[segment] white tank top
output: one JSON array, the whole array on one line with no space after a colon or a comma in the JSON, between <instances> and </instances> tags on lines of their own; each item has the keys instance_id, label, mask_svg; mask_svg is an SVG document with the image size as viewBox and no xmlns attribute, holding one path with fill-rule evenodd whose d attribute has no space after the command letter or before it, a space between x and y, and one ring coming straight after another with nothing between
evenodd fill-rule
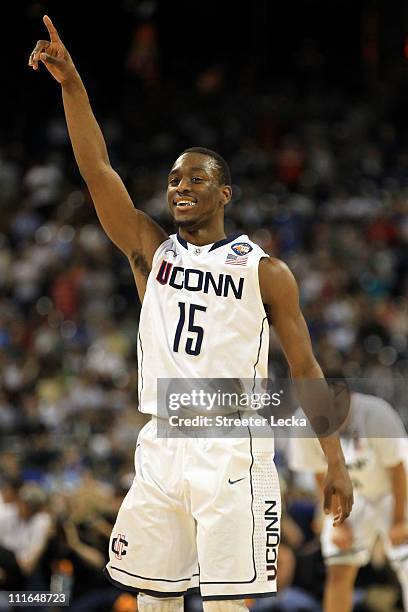
<instances>
[{"instance_id":1,"label":"white tank top","mask_svg":"<svg viewBox=\"0 0 408 612\"><path fill-rule=\"evenodd\" d=\"M157 379L189 378L194 379L226 379L237 378L249 380L266 379L268 375L269 326L261 297L258 274L259 259L269 256L246 235L239 232L212 244L198 246L188 243L177 234L170 236L155 252L143 302L139 323L138 344L139 408L143 413L157 414Z\"/></svg>"}]
</instances>

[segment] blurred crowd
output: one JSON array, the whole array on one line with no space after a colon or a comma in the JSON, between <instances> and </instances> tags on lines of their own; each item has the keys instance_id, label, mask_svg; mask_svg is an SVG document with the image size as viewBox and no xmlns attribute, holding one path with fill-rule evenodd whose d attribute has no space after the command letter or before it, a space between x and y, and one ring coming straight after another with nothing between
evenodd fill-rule
<instances>
[{"instance_id":1,"label":"blurred crowd","mask_svg":"<svg viewBox=\"0 0 408 612\"><path fill-rule=\"evenodd\" d=\"M119 505L133 477L133 451L138 432L146 420L137 410L136 341L140 306L127 260L106 238L96 218L87 190L76 171L63 118L59 112L43 118L35 153L20 139L1 144L0 153L0 466L2 501L0 505L0 587L16 591L24 586L44 590L61 583L72 593L75 610L133 610L135 600L111 588L102 575L110 531ZM302 306L322 369L342 369L347 377L371 380L373 391L391 401L407 425L406 393L393 380L403 381L408 375L408 143L393 115L394 97L383 95L377 106L369 99L353 100L341 92L309 93L300 99L289 86L257 94L228 92L221 67L215 65L200 76L193 90L173 97L170 92L149 91L139 96L137 84L130 80L119 109L97 114L105 133L112 163L124 179L135 204L173 233L166 206L166 175L177 154L187 146L206 146L222 153L231 166L234 196L227 210L226 233L242 228L269 253L287 262L299 283ZM274 610L319 610L324 571L317 542L316 503L310 488L294 485L283 452L279 457L287 514L281 557L281 584L311 597L310 607L285 607L285 600L274 604ZM285 362L271 331L270 377L288 375ZM361 593L373 579L397 589L393 578L371 566L368 580L361 579ZM358 601L361 610L374 609Z\"/></svg>"}]
</instances>

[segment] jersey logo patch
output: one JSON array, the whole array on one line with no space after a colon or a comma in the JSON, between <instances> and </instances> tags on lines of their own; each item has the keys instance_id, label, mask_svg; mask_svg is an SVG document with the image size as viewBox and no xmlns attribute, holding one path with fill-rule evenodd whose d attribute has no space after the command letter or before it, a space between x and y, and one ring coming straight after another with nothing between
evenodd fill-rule
<instances>
[{"instance_id":1,"label":"jersey logo patch","mask_svg":"<svg viewBox=\"0 0 408 612\"><path fill-rule=\"evenodd\" d=\"M246 243L236 243L231 246L231 248L234 252L235 253L240 256L244 256L251 252L253 248L250 244Z\"/></svg>"},{"instance_id":2,"label":"jersey logo patch","mask_svg":"<svg viewBox=\"0 0 408 612\"><path fill-rule=\"evenodd\" d=\"M121 560L127 554L126 547L128 546L128 542L124 534L119 534L113 538L111 548L112 551L115 555L116 559Z\"/></svg>"}]
</instances>

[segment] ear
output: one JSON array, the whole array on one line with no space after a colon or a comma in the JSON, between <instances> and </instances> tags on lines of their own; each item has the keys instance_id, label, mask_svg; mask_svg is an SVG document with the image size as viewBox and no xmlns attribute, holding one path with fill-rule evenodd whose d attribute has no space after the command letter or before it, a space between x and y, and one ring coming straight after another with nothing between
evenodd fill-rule
<instances>
[{"instance_id":1,"label":"ear","mask_svg":"<svg viewBox=\"0 0 408 612\"><path fill-rule=\"evenodd\" d=\"M232 197L232 190L231 186L226 185L221 188L220 192L221 198L221 204L225 207L230 201Z\"/></svg>"}]
</instances>

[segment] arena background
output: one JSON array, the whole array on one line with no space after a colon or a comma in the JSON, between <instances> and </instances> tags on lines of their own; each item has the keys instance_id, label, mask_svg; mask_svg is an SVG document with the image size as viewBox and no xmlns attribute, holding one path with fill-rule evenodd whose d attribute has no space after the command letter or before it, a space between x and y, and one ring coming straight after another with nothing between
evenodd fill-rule
<instances>
[{"instance_id":1,"label":"arena background","mask_svg":"<svg viewBox=\"0 0 408 612\"><path fill-rule=\"evenodd\" d=\"M232 166L234 197L227 214L227 231L243 228L270 253L287 261L299 282L303 307L319 362L327 372L342 369L347 377L371 380L375 392L391 401L408 426L405 394L408 365L408 182L407 95L408 73L408 5L401 1L252 1L242 6L231 2L169 2L154 0L119 0L115 2L15 2L2 6L0 126L0 468L3 502L17 503L39 521L16 531L22 556L33 540L46 547L27 578L18 575L1 537L0 588L47 590L61 585L72 593L72 610L134 610L134 598L118 595L101 576L110 529L118 507L132 479L134 442L145 419L137 412L136 341L139 305L128 262L101 232L86 189L75 166L64 123L59 87L42 66L37 74L26 65L35 40L47 37L41 19L44 12L52 17L82 76L107 140L112 164L121 174L135 203L172 231L165 207L165 177L178 152L188 146L206 146L221 152ZM277 455L285 498L286 553L281 562L281 588L310 594L313 610L319 610L324 577L317 536L318 522L314 517L315 501L310 482L290 474L283 444ZM399 588L379 549L374 562L358 575L355 610L400 610ZM286 365L272 334L270 356L271 376L286 376ZM190 599L189 610L199 610L199 601ZM278 599L270 610L281 610Z\"/></svg>"}]
</instances>

